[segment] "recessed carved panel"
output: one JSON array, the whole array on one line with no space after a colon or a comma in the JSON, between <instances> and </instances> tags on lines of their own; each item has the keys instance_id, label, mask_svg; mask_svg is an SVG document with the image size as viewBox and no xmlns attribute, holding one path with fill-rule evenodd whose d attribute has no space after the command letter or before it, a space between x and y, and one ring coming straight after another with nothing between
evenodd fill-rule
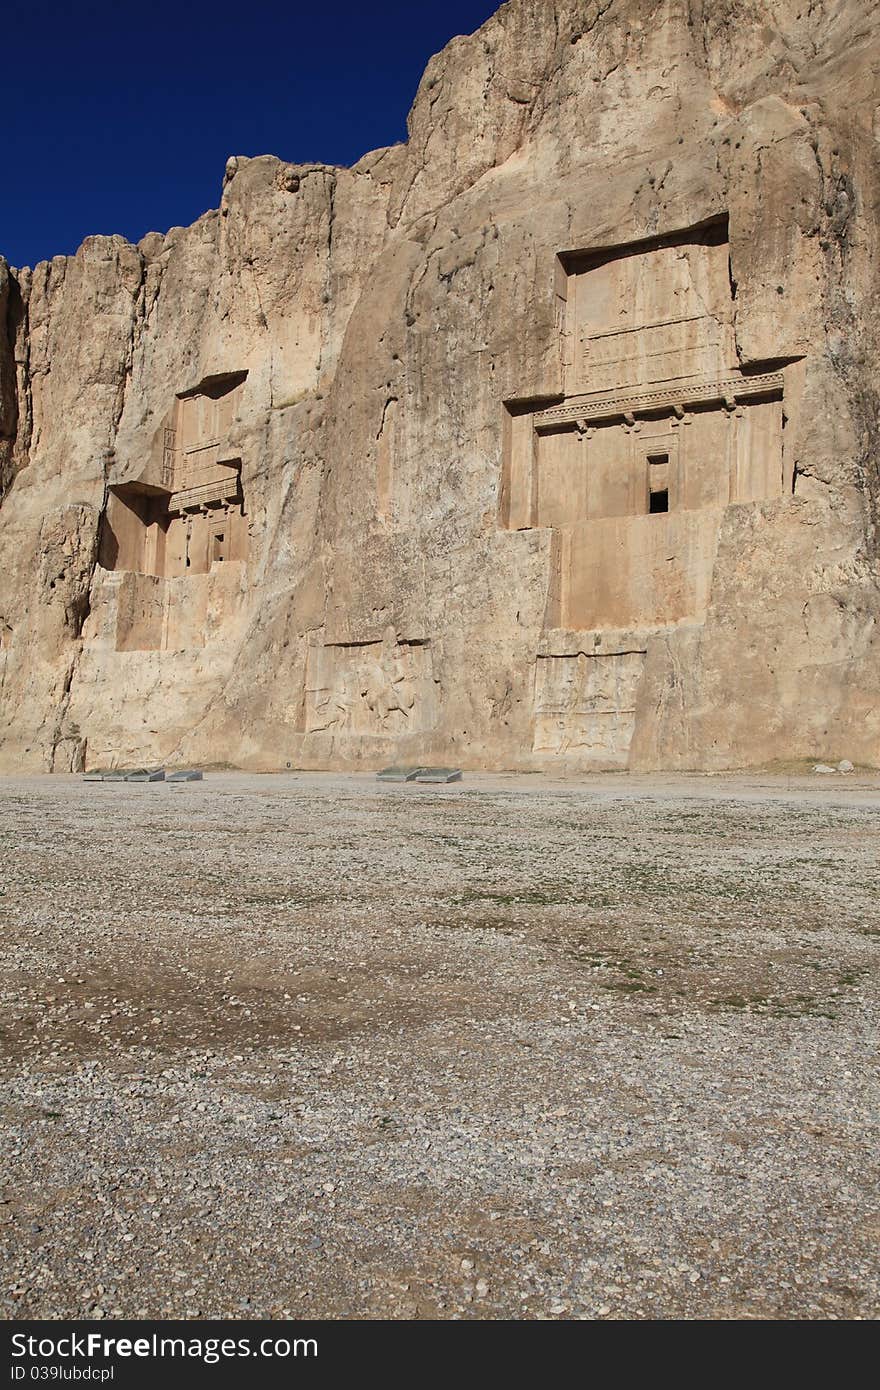
<instances>
[{"instance_id":1,"label":"recessed carved panel","mask_svg":"<svg viewBox=\"0 0 880 1390\"><path fill-rule=\"evenodd\" d=\"M431 728L436 720L435 685L432 676L430 648L426 644L400 641L392 631L381 641L340 645L313 645L308 654L304 732L399 736Z\"/></svg>"},{"instance_id":2,"label":"recessed carved panel","mask_svg":"<svg viewBox=\"0 0 880 1390\"><path fill-rule=\"evenodd\" d=\"M539 657L536 663L534 709L534 751L539 752L576 755L605 764L624 766L634 728L636 696L645 658L643 650L596 656L583 654Z\"/></svg>"},{"instance_id":3,"label":"recessed carved panel","mask_svg":"<svg viewBox=\"0 0 880 1390\"><path fill-rule=\"evenodd\" d=\"M566 376L566 395L637 384L722 375L726 368L736 365L726 231L720 223L686 235L599 253L563 256L565 280L565 331L572 340Z\"/></svg>"}]
</instances>

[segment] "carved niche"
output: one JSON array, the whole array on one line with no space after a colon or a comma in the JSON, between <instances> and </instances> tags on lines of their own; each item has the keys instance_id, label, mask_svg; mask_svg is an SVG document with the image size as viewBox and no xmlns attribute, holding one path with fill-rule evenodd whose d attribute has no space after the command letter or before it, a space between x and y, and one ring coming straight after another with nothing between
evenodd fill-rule
<instances>
[{"instance_id":1,"label":"carved niche","mask_svg":"<svg viewBox=\"0 0 880 1390\"><path fill-rule=\"evenodd\" d=\"M128 481L110 486L99 562L106 568L167 577L186 576L209 572L215 564L247 558L247 526L241 480L241 459L228 437L246 373L209 379L193 390L179 395L161 430L155 456L137 481Z\"/></svg>"},{"instance_id":2,"label":"carved niche","mask_svg":"<svg viewBox=\"0 0 880 1390\"><path fill-rule=\"evenodd\" d=\"M717 222L700 229L606 251L564 254L558 258L556 287L564 395L552 401L526 398L505 403L500 524L510 529L548 527L553 535L553 584L548 626L567 630L628 629L702 620L705 609L720 515L726 505L778 496L783 492L783 374L780 370L741 369L736 351L726 223Z\"/></svg>"},{"instance_id":3,"label":"carved niche","mask_svg":"<svg viewBox=\"0 0 880 1390\"><path fill-rule=\"evenodd\" d=\"M212 607L208 592L166 583L205 576L227 589L248 556L248 524L241 478L242 459L230 436L247 373L242 372L208 378L194 389L178 394L155 440L152 453L139 477L111 484L102 521L99 562L105 570L121 571L117 607L117 650L181 649L203 645Z\"/></svg>"}]
</instances>

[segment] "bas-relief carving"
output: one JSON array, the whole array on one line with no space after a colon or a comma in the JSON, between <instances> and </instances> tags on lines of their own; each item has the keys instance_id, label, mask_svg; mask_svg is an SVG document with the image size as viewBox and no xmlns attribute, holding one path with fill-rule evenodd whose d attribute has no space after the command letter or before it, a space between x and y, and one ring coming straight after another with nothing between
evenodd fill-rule
<instances>
[{"instance_id":1,"label":"bas-relief carving","mask_svg":"<svg viewBox=\"0 0 880 1390\"><path fill-rule=\"evenodd\" d=\"M736 352L726 230L720 223L693 232L598 254L561 255L556 288L564 389L562 401L508 403L504 425L501 523L509 529L550 528L553 537L546 627L595 633L622 628L645 631L674 624L704 620L721 518L726 505L780 496L785 486L782 443L784 374L777 370L740 370ZM632 727L631 706L642 658L629 662L619 686L610 666L584 667L580 657L539 657L535 688L535 750L558 751L573 747L615 757L625 750ZM607 703L596 728L589 691L600 670Z\"/></svg>"},{"instance_id":2,"label":"bas-relief carving","mask_svg":"<svg viewBox=\"0 0 880 1390\"><path fill-rule=\"evenodd\" d=\"M634 727L636 694L645 659L644 650L598 655L540 656L536 662L534 704L535 713L533 747L535 752L578 755L609 765L624 766Z\"/></svg>"},{"instance_id":3,"label":"bas-relief carving","mask_svg":"<svg viewBox=\"0 0 880 1390\"><path fill-rule=\"evenodd\" d=\"M398 736L432 728L436 717L435 688L429 645L399 640L391 630L379 641L343 645L317 644L310 647L307 664L304 729L306 733L328 732L346 734Z\"/></svg>"},{"instance_id":4,"label":"bas-relief carving","mask_svg":"<svg viewBox=\"0 0 880 1390\"><path fill-rule=\"evenodd\" d=\"M566 336L565 395L696 376L717 376L736 363L726 233L719 223L681 238L670 238L648 247L633 246L590 256L563 256Z\"/></svg>"},{"instance_id":5,"label":"bas-relief carving","mask_svg":"<svg viewBox=\"0 0 880 1390\"><path fill-rule=\"evenodd\" d=\"M205 644L205 623L198 620L212 606L205 582L233 564L239 566L247 559L248 526L241 483L241 459L227 437L236 414L246 373L210 379L194 390L178 396L161 430L158 457L148 461L139 480L111 484L103 520L99 562L104 569L123 572L127 581L118 590L117 619L117 650L169 650ZM165 581L200 581L197 590ZM224 579L220 589L232 596L236 587Z\"/></svg>"}]
</instances>

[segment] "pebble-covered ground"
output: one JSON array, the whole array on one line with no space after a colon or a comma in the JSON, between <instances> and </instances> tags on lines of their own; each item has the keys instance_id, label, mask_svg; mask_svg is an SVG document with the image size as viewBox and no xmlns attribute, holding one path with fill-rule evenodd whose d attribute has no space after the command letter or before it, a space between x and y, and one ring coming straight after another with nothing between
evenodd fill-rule
<instances>
[{"instance_id":1,"label":"pebble-covered ground","mask_svg":"<svg viewBox=\"0 0 880 1390\"><path fill-rule=\"evenodd\" d=\"M2 1314L8 1317L874 1317L880 1312L877 1065L880 777L547 778L473 775L447 787L378 785L370 776L211 774L201 784L86 784L72 777L0 780L0 915L5 963L0 1019L3 1061Z\"/></svg>"}]
</instances>

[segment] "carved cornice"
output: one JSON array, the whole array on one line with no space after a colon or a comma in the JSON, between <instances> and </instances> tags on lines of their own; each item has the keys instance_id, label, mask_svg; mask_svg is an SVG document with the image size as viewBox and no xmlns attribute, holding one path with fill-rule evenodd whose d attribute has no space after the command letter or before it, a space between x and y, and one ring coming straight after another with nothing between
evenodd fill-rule
<instances>
[{"instance_id":1,"label":"carved cornice","mask_svg":"<svg viewBox=\"0 0 880 1390\"><path fill-rule=\"evenodd\" d=\"M196 509L213 504L219 505L237 501L239 481L238 473L226 479L216 480L175 493L169 498L168 512L173 515L189 509Z\"/></svg>"},{"instance_id":2,"label":"carved cornice","mask_svg":"<svg viewBox=\"0 0 880 1390\"><path fill-rule=\"evenodd\" d=\"M661 385L651 389L637 388L612 395L569 397L561 404L538 411L532 416L535 429L539 431L550 429L562 424L576 424L581 421L625 419L662 410L672 410L678 413L701 404L720 403L732 409L737 402L756 398L782 396L784 381L782 371L752 375L736 374L719 379Z\"/></svg>"}]
</instances>

